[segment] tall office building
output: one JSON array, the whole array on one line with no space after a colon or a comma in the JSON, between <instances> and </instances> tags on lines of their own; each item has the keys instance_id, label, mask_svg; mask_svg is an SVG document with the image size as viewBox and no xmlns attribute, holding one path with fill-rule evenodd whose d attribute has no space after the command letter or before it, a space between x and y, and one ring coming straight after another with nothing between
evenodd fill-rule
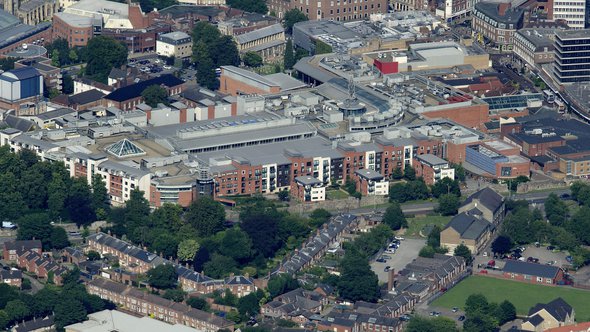
<instances>
[{"instance_id":1,"label":"tall office building","mask_svg":"<svg viewBox=\"0 0 590 332\"><path fill-rule=\"evenodd\" d=\"M548 2L549 4L553 3L552 10L552 18L555 20L565 20L570 28L575 29L583 29L586 27L588 11L588 0L553 0Z\"/></svg>"},{"instance_id":2,"label":"tall office building","mask_svg":"<svg viewBox=\"0 0 590 332\"><path fill-rule=\"evenodd\" d=\"M590 81L590 28L583 30L557 30L555 36L555 59L553 72L557 80L561 83L568 83Z\"/></svg>"}]
</instances>

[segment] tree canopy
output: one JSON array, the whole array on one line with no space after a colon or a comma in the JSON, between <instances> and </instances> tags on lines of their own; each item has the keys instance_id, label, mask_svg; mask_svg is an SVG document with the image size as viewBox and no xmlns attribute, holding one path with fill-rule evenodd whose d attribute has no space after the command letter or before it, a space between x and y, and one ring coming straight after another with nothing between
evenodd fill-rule
<instances>
[{"instance_id":1,"label":"tree canopy","mask_svg":"<svg viewBox=\"0 0 590 332\"><path fill-rule=\"evenodd\" d=\"M148 87L143 91L142 91L141 95L145 103L151 107L156 107L160 104L167 104L168 93L167 93L166 89L158 85L152 85Z\"/></svg>"},{"instance_id":2,"label":"tree canopy","mask_svg":"<svg viewBox=\"0 0 590 332\"><path fill-rule=\"evenodd\" d=\"M255 52L250 51L245 53L242 57L242 59L245 65L249 67L258 67L262 66L263 62L262 58L259 54Z\"/></svg>"},{"instance_id":3,"label":"tree canopy","mask_svg":"<svg viewBox=\"0 0 590 332\"><path fill-rule=\"evenodd\" d=\"M111 37L100 36L89 39L87 46L87 65L85 68L85 75L103 83L107 83L107 79L110 72L113 68L118 68L124 65L127 61L128 49L124 44Z\"/></svg>"},{"instance_id":4,"label":"tree canopy","mask_svg":"<svg viewBox=\"0 0 590 332\"><path fill-rule=\"evenodd\" d=\"M439 197L438 203L439 204L436 210L444 216L448 216L457 214L458 209L460 205L459 197L453 194L444 194Z\"/></svg>"},{"instance_id":5,"label":"tree canopy","mask_svg":"<svg viewBox=\"0 0 590 332\"><path fill-rule=\"evenodd\" d=\"M155 287L161 289L168 289L176 287L178 277L173 266L168 264L163 264L149 270L147 273L148 281L151 287Z\"/></svg>"},{"instance_id":6,"label":"tree canopy","mask_svg":"<svg viewBox=\"0 0 590 332\"><path fill-rule=\"evenodd\" d=\"M383 217L383 222L387 225L393 230L398 230L401 228L407 227L407 222L404 214L402 211L401 206L397 201L393 201L388 206Z\"/></svg>"},{"instance_id":7,"label":"tree canopy","mask_svg":"<svg viewBox=\"0 0 590 332\"><path fill-rule=\"evenodd\" d=\"M298 9L296 8L292 8L284 13L284 19L283 24L285 28L285 32L288 34L291 34L294 25L299 22L306 21L308 20L308 17L302 12Z\"/></svg>"},{"instance_id":8,"label":"tree canopy","mask_svg":"<svg viewBox=\"0 0 590 332\"><path fill-rule=\"evenodd\" d=\"M227 5L233 8L240 9L249 12L253 12L263 14L268 14L268 8L264 0L228 0Z\"/></svg>"}]
</instances>

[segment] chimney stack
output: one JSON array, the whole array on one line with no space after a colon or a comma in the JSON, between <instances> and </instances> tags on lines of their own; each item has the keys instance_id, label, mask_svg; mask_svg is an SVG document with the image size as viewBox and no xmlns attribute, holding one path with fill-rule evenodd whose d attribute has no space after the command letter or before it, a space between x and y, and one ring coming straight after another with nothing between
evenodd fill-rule
<instances>
[{"instance_id":1,"label":"chimney stack","mask_svg":"<svg viewBox=\"0 0 590 332\"><path fill-rule=\"evenodd\" d=\"M391 268L388 274L388 292L391 292L393 288L394 284L395 274L395 269Z\"/></svg>"}]
</instances>

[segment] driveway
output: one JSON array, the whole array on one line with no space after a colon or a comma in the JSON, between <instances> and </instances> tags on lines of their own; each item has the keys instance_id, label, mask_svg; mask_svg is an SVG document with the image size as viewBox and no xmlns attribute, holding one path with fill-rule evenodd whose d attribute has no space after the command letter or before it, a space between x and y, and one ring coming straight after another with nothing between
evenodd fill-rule
<instances>
[{"instance_id":1,"label":"driveway","mask_svg":"<svg viewBox=\"0 0 590 332\"><path fill-rule=\"evenodd\" d=\"M377 262L373 260L370 265L372 269L377 275L380 283L386 283L388 280L388 272L383 271L385 267L389 266L397 272L403 269L409 263L418 256L420 249L425 245L426 241L425 239L417 239L409 238L402 241L399 249L393 254L386 253L384 254L392 257L384 263ZM382 250L381 254L376 256L377 258L381 256Z\"/></svg>"}]
</instances>

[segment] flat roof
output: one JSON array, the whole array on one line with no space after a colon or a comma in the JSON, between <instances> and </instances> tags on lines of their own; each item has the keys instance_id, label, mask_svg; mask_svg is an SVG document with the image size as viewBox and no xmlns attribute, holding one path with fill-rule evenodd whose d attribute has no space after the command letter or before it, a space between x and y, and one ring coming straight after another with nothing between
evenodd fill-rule
<instances>
[{"instance_id":1,"label":"flat roof","mask_svg":"<svg viewBox=\"0 0 590 332\"><path fill-rule=\"evenodd\" d=\"M374 170L370 169L358 169L360 170L356 170L355 173L356 174L362 177L372 180L379 180L383 179L383 176L378 172Z\"/></svg>"},{"instance_id":2,"label":"flat roof","mask_svg":"<svg viewBox=\"0 0 590 332\"><path fill-rule=\"evenodd\" d=\"M558 30L554 33L561 39L586 39L590 38L590 29L581 29L579 30Z\"/></svg>"},{"instance_id":3,"label":"flat roof","mask_svg":"<svg viewBox=\"0 0 590 332\"><path fill-rule=\"evenodd\" d=\"M416 158L425 162L431 165L436 165L447 164L449 163L445 160L435 155L431 154L424 154L422 155L417 155Z\"/></svg>"}]
</instances>

